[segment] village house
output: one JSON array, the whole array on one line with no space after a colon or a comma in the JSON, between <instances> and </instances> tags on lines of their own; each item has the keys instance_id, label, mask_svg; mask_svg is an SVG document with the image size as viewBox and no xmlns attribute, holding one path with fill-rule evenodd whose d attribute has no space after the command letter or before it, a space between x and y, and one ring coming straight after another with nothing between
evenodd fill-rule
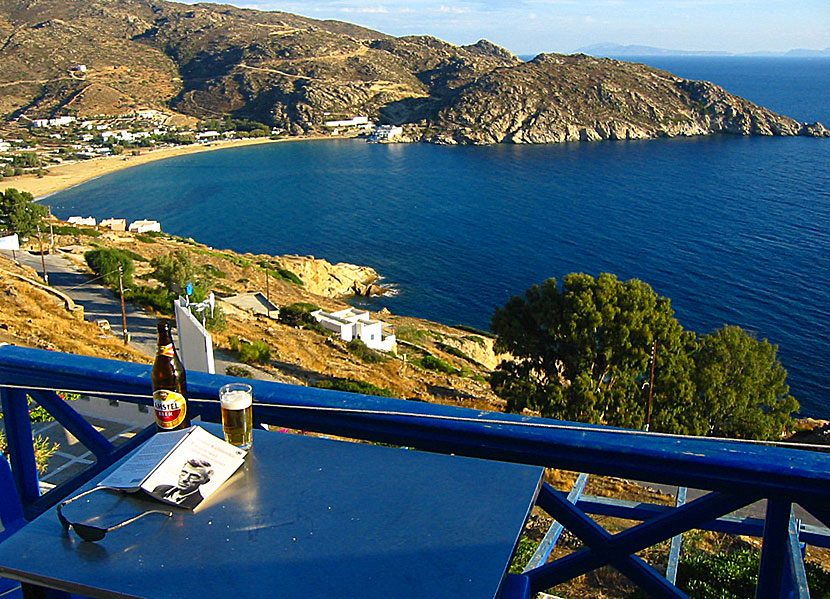
<instances>
[{"instance_id":1,"label":"village house","mask_svg":"<svg viewBox=\"0 0 830 599\"><path fill-rule=\"evenodd\" d=\"M90 226L96 226L97 222L95 218L91 216L87 217L73 216L68 218L67 222L71 224Z\"/></svg>"},{"instance_id":2,"label":"village house","mask_svg":"<svg viewBox=\"0 0 830 599\"><path fill-rule=\"evenodd\" d=\"M158 232L162 230L159 222L154 220L138 220L130 223L128 230L135 233Z\"/></svg>"},{"instance_id":3,"label":"village house","mask_svg":"<svg viewBox=\"0 0 830 599\"><path fill-rule=\"evenodd\" d=\"M394 334L389 334L384 331L384 327L389 327L385 323L372 319L369 312L352 308L348 308L331 314L320 309L310 313L324 328L339 334L342 340L347 342L357 339L365 343L367 347L381 351L390 352L396 351L396 338Z\"/></svg>"},{"instance_id":4,"label":"village house","mask_svg":"<svg viewBox=\"0 0 830 599\"><path fill-rule=\"evenodd\" d=\"M108 228L113 231L126 231L127 226L126 219L120 218L108 218L110 219L105 219L100 222L100 226Z\"/></svg>"}]
</instances>

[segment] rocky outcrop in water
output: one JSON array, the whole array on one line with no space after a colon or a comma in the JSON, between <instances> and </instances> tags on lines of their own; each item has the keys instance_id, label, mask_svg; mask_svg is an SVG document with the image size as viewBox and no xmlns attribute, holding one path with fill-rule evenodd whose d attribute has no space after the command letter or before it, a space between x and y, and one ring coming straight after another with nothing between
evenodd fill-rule
<instances>
[{"instance_id":1,"label":"rocky outcrop in water","mask_svg":"<svg viewBox=\"0 0 830 599\"><path fill-rule=\"evenodd\" d=\"M284 268L296 274L303 281L304 287L307 291L319 295L332 298L342 298L357 295L369 295L372 289L376 287L374 283L379 279L379 274L373 268L345 263L333 264L323 259L307 256L286 255L278 257L279 261Z\"/></svg>"}]
</instances>

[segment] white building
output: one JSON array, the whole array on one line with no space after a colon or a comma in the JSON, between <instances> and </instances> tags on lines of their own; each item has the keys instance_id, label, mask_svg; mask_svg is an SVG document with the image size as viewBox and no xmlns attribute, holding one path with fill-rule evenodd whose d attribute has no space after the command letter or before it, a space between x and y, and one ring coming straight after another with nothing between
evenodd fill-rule
<instances>
[{"instance_id":1,"label":"white building","mask_svg":"<svg viewBox=\"0 0 830 599\"><path fill-rule=\"evenodd\" d=\"M403 127L390 125L378 125L373 131L367 141L372 143L393 141L391 140L404 132L402 128Z\"/></svg>"},{"instance_id":2,"label":"white building","mask_svg":"<svg viewBox=\"0 0 830 599\"><path fill-rule=\"evenodd\" d=\"M394 334L388 334L384 332L385 324L380 321L371 319L369 312L352 308L348 308L337 312L329 313L319 310L315 311L310 314L325 328L339 334L343 341L361 340L367 347L382 351L396 351L396 338Z\"/></svg>"},{"instance_id":3,"label":"white building","mask_svg":"<svg viewBox=\"0 0 830 599\"><path fill-rule=\"evenodd\" d=\"M72 216L66 221L71 224L91 226L96 226L97 222L95 218L91 216L87 217L76 216Z\"/></svg>"},{"instance_id":4,"label":"white building","mask_svg":"<svg viewBox=\"0 0 830 599\"><path fill-rule=\"evenodd\" d=\"M77 120L76 117L70 116L63 116L50 119L36 119L32 121L34 127L40 128L62 126L67 125Z\"/></svg>"},{"instance_id":5,"label":"white building","mask_svg":"<svg viewBox=\"0 0 830 599\"><path fill-rule=\"evenodd\" d=\"M334 128L339 127L364 127L369 125L368 117L364 116L356 116L346 120L337 120L324 122L325 126Z\"/></svg>"},{"instance_id":6,"label":"white building","mask_svg":"<svg viewBox=\"0 0 830 599\"><path fill-rule=\"evenodd\" d=\"M159 222L154 220L138 220L130 223L128 230L135 233L158 232L162 230Z\"/></svg>"}]
</instances>

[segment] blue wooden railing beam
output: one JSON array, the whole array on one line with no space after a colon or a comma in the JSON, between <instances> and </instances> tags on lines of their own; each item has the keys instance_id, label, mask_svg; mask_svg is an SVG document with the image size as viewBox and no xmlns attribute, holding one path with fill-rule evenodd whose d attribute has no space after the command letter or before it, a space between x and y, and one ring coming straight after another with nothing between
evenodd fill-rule
<instances>
[{"instance_id":1,"label":"blue wooden railing beam","mask_svg":"<svg viewBox=\"0 0 830 599\"><path fill-rule=\"evenodd\" d=\"M423 449L588 472L690 487L728 491L735 488L756 489L762 495L830 503L830 478L824 475L830 468L830 455L801 451L712 440L662 436L506 414L309 388L263 381L252 381L256 400L255 417L260 422L365 439L407 445ZM55 388L72 390L84 382L90 389L142 395L133 402L150 403L150 366L10 346L0 347L0 381L37 387L46 382ZM194 410L201 411L206 419L218 419L217 393L220 385L235 378L194 372L189 374L188 382L192 397L209 399L207 403L194 400ZM529 427L525 424L564 426L568 428ZM354 413L355 408L372 413Z\"/></svg>"},{"instance_id":2,"label":"blue wooden railing beam","mask_svg":"<svg viewBox=\"0 0 830 599\"><path fill-rule=\"evenodd\" d=\"M756 599L783 599L789 596L785 572L789 566L790 559L789 552L789 537L790 523L792 516L792 504L786 500L770 499L767 504L766 523L764 532L756 595Z\"/></svg>"},{"instance_id":3,"label":"blue wooden railing beam","mask_svg":"<svg viewBox=\"0 0 830 599\"><path fill-rule=\"evenodd\" d=\"M671 506L632 501L614 498L591 496L583 496L577 501L577 506L588 514L605 516L630 520L645 521L673 510ZM735 515L725 515L700 527L701 530L759 537L763 537L764 519L754 517ZM824 527L815 526L802 523L799 532L799 540L818 547L830 548L830 530Z\"/></svg>"},{"instance_id":4,"label":"blue wooden railing beam","mask_svg":"<svg viewBox=\"0 0 830 599\"><path fill-rule=\"evenodd\" d=\"M559 538L564 530L564 526L559 522L554 520L525 567L523 571L527 572L547 562ZM583 493L589 477L586 473L580 473L571 490L566 497L570 503L575 504Z\"/></svg>"},{"instance_id":5,"label":"blue wooden railing beam","mask_svg":"<svg viewBox=\"0 0 830 599\"><path fill-rule=\"evenodd\" d=\"M675 584L680 559L680 555L682 544L682 534L672 537L666 571L666 579ZM677 492L675 506L679 507L685 504L687 496L687 489L684 487L678 487Z\"/></svg>"},{"instance_id":6,"label":"blue wooden railing beam","mask_svg":"<svg viewBox=\"0 0 830 599\"><path fill-rule=\"evenodd\" d=\"M27 396L26 392L18 389L8 389L0 388L0 400L2 401L4 425L13 477L17 491L23 504L30 503L40 496L36 461L32 444L32 430L29 416Z\"/></svg>"},{"instance_id":7,"label":"blue wooden railing beam","mask_svg":"<svg viewBox=\"0 0 830 599\"><path fill-rule=\"evenodd\" d=\"M800 522L793 516L790 520L788 531L789 579L790 599L810 599L810 594L803 554L799 536Z\"/></svg>"},{"instance_id":8,"label":"blue wooden railing beam","mask_svg":"<svg viewBox=\"0 0 830 599\"><path fill-rule=\"evenodd\" d=\"M73 435L98 458L109 455L114 450L114 445L79 414L73 409L56 392L31 391L30 396L52 416L58 420L64 428Z\"/></svg>"},{"instance_id":9,"label":"blue wooden railing beam","mask_svg":"<svg viewBox=\"0 0 830 599\"><path fill-rule=\"evenodd\" d=\"M535 591L541 591L607 564L612 565L654 597L675 597L683 599L687 596L677 589L655 570L632 552L617 549L612 545L615 537L572 505L564 494L544 484L536 504L554 517L584 542L589 548L572 554L548 564L527 572L531 580L531 588Z\"/></svg>"}]
</instances>

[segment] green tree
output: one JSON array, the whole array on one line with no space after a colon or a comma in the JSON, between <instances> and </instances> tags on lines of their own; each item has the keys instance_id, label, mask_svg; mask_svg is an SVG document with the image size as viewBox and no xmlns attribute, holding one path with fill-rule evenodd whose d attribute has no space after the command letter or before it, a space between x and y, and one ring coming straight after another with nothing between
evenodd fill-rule
<instances>
[{"instance_id":1,"label":"green tree","mask_svg":"<svg viewBox=\"0 0 830 599\"><path fill-rule=\"evenodd\" d=\"M117 249L100 248L88 251L83 255L89 267L97 274L101 276L104 284L118 291L119 283L119 275L118 270L120 265L122 271L122 280L125 288L132 287L133 282L132 277L134 273L134 263L132 258L127 252Z\"/></svg>"},{"instance_id":2,"label":"green tree","mask_svg":"<svg viewBox=\"0 0 830 599\"><path fill-rule=\"evenodd\" d=\"M178 250L165 255L151 259L151 266L155 269L152 276L168 289L172 289L174 285L178 285L180 289L184 290L188 282L192 282L194 290L190 299L194 302L201 302L206 298L214 283L215 279L210 269L201 268L193 262L191 253L185 250Z\"/></svg>"},{"instance_id":3,"label":"green tree","mask_svg":"<svg viewBox=\"0 0 830 599\"><path fill-rule=\"evenodd\" d=\"M34 202L31 193L23 192L10 188L0 193L0 228L24 236L33 234L44 217L48 216L48 209L44 206Z\"/></svg>"},{"instance_id":4,"label":"green tree","mask_svg":"<svg viewBox=\"0 0 830 599\"><path fill-rule=\"evenodd\" d=\"M783 430L791 424L792 414L798 411L800 405L790 394L786 382L787 372L777 358L777 347L766 340L760 341L752 337L739 327L726 326L700 339L694 355L697 414L701 421L699 425L707 435L741 438L780 439Z\"/></svg>"},{"instance_id":5,"label":"green tree","mask_svg":"<svg viewBox=\"0 0 830 599\"><path fill-rule=\"evenodd\" d=\"M684 434L767 439L779 438L799 406L786 386L786 372L776 357L777 348L765 341L756 341L738 327L728 327L698 339L675 320L669 299L657 296L650 286L639 280L621 282L614 275L602 274L596 278L583 274L571 274L564 277L562 289L553 278L528 290L524 297L514 297L492 318L492 329L497 335L496 350L509 353L513 358L502 362L491 377L491 387L506 400L509 411L535 410L547 417L641 429L646 422L651 354L657 344L650 430Z\"/></svg>"},{"instance_id":6,"label":"green tree","mask_svg":"<svg viewBox=\"0 0 830 599\"><path fill-rule=\"evenodd\" d=\"M650 286L639 280L621 282L614 275L603 273L598 278L574 273L565 276L561 290L554 278L529 289L524 298L516 296L494 314L491 329L498 335L497 350L513 355L513 359L503 362L492 375L491 384L495 392L507 400L508 410L517 411L527 408L539 411L543 416L634 428L644 427L646 415L648 371L654 340L658 350L652 423L660 423L659 429L676 428L684 419L682 414L689 406L693 390L689 380L691 365L686 349L695 337L684 331L675 318L668 299L657 296Z\"/></svg>"},{"instance_id":7,"label":"green tree","mask_svg":"<svg viewBox=\"0 0 830 599\"><path fill-rule=\"evenodd\" d=\"M157 257L151 260L150 264L154 269L152 276L164 286L167 298L157 298L160 294L156 292L155 304L167 306L169 310L179 293L172 290L178 286L183 296L188 281L193 283L193 292L189 298L192 303L199 303L206 299L214 284L218 274L224 274L212 264L197 265L193 262L191 252L184 250L177 250L166 255ZM203 321L206 328L213 331L223 331L227 325L225 317L221 307L215 306L213 310L207 310L196 315L198 319Z\"/></svg>"}]
</instances>

